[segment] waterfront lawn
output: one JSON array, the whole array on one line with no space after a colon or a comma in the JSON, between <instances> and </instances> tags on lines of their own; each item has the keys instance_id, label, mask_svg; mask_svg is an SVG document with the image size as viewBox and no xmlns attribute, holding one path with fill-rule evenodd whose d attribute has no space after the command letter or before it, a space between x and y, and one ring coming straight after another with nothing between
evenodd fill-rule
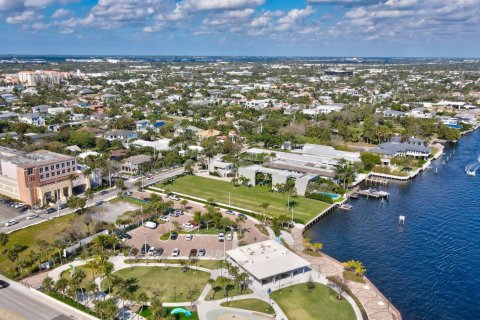
<instances>
[{"instance_id":1,"label":"waterfront lawn","mask_svg":"<svg viewBox=\"0 0 480 320\"><path fill-rule=\"evenodd\" d=\"M26 259L33 250L38 252L39 248L37 244L39 240L44 240L51 244L56 239L61 238L61 234L68 231L72 225L79 224L85 229L86 228L82 221L82 217L75 214L71 214L60 217L13 232L9 234L9 240L6 245L6 249L10 248L16 243L24 247L24 251L20 252L18 260ZM0 257L0 273L1 273L9 277L15 277L14 265L3 253Z\"/></svg>"},{"instance_id":2,"label":"waterfront lawn","mask_svg":"<svg viewBox=\"0 0 480 320\"><path fill-rule=\"evenodd\" d=\"M355 275L355 273L351 271L344 271L343 273L343 277L347 280L355 282L364 283L365 283L365 281L363 277Z\"/></svg>"},{"instance_id":3,"label":"waterfront lawn","mask_svg":"<svg viewBox=\"0 0 480 320\"><path fill-rule=\"evenodd\" d=\"M275 314L274 310L268 303L264 301L259 299L252 298L250 299L236 300L227 302L223 302L222 301L221 306L248 310L269 314Z\"/></svg>"},{"instance_id":4,"label":"waterfront lawn","mask_svg":"<svg viewBox=\"0 0 480 320\"><path fill-rule=\"evenodd\" d=\"M327 320L331 319L342 320L352 320L356 318L353 308L347 300L337 300L336 295L331 295L327 286L315 282L315 287L310 293L307 288L307 284L298 284L276 291L272 292L271 297L280 307L285 313L290 320L302 320L306 319Z\"/></svg>"},{"instance_id":5,"label":"waterfront lawn","mask_svg":"<svg viewBox=\"0 0 480 320\"><path fill-rule=\"evenodd\" d=\"M170 183L156 185L160 188L204 199L212 199L216 202L225 204L229 204L229 192L231 205L253 211L262 213L261 204L266 202L270 204L267 213L272 216L279 216L287 213L287 193L272 192L263 187L257 186L253 187L235 186L231 183L218 180L195 176L183 176ZM306 223L328 207L330 204L316 200L305 198L300 196L290 200L295 202L294 217L296 221Z\"/></svg>"},{"instance_id":6,"label":"waterfront lawn","mask_svg":"<svg viewBox=\"0 0 480 320\"><path fill-rule=\"evenodd\" d=\"M207 272L190 269L184 273L183 268L175 267L153 267L133 267L120 270L114 274L124 279L133 279L134 284L138 286L135 293L144 292L151 298L155 297L159 299L163 302L179 302L183 301L187 302L196 300L205 286L210 276ZM106 290L108 286L106 280L103 280L101 286L102 290ZM189 290L195 289L191 299L189 297Z\"/></svg>"}]
</instances>

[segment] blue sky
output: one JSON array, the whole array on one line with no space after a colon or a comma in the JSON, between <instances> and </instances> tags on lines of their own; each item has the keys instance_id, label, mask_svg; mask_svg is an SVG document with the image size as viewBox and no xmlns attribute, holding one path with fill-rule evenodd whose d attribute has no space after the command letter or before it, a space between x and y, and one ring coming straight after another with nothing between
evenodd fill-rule
<instances>
[{"instance_id":1,"label":"blue sky","mask_svg":"<svg viewBox=\"0 0 480 320\"><path fill-rule=\"evenodd\" d=\"M423 56L480 57L480 0L84 0L0 0L0 54L63 54L214 55L374 56Z\"/></svg>"}]
</instances>

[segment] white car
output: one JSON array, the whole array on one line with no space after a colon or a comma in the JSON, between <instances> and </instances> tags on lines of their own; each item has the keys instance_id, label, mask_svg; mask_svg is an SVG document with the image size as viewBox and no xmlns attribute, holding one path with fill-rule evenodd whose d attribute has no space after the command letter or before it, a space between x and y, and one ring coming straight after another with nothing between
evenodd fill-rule
<instances>
[{"instance_id":1,"label":"white car","mask_svg":"<svg viewBox=\"0 0 480 320\"><path fill-rule=\"evenodd\" d=\"M178 201L181 199L176 195L171 195L168 197L172 200Z\"/></svg>"},{"instance_id":2,"label":"white car","mask_svg":"<svg viewBox=\"0 0 480 320\"><path fill-rule=\"evenodd\" d=\"M233 236L230 232L228 235L227 233L227 239L228 241L232 241L233 240Z\"/></svg>"},{"instance_id":3,"label":"white car","mask_svg":"<svg viewBox=\"0 0 480 320\"><path fill-rule=\"evenodd\" d=\"M218 236L218 240L220 241L224 241L225 240L225 236L224 233L219 233Z\"/></svg>"},{"instance_id":4,"label":"white car","mask_svg":"<svg viewBox=\"0 0 480 320\"><path fill-rule=\"evenodd\" d=\"M163 216L159 218L161 219L160 220L164 222L169 222L170 220L167 216Z\"/></svg>"},{"instance_id":5,"label":"white car","mask_svg":"<svg viewBox=\"0 0 480 320\"><path fill-rule=\"evenodd\" d=\"M180 250L178 248L174 248L174 250L172 252L172 256L174 257L178 257L180 253Z\"/></svg>"},{"instance_id":6,"label":"white car","mask_svg":"<svg viewBox=\"0 0 480 320\"><path fill-rule=\"evenodd\" d=\"M28 220L31 220L40 216L37 214L32 214L28 216L27 217L26 219Z\"/></svg>"},{"instance_id":7,"label":"white car","mask_svg":"<svg viewBox=\"0 0 480 320\"><path fill-rule=\"evenodd\" d=\"M18 223L16 220L11 220L5 223L6 228L7 227L14 225Z\"/></svg>"},{"instance_id":8,"label":"white car","mask_svg":"<svg viewBox=\"0 0 480 320\"><path fill-rule=\"evenodd\" d=\"M185 214L181 211L182 210L177 209L175 211L174 209L174 214L177 216Z\"/></svg>"},{"instance_id":9,"label":"white car","mask_svg":"<svg viewBox=\"0 0 480 320\"><path fill-rule=\"evenodd\" d=\"M148 251L148 255L152 256L156 254L156 251L155 247L150 247Z\"/></svg>"},{"instance_id":10,"label":"white car","mask_svg":"<svg viewBox=\"0 0 480 320\"><path fill-rule=\"evenodd\" d=\"M185 228L190 229L194 228L193 224L189 223L184 223L182 226Z\"/></svg>"},{"instance_id":11,"label":"white car","mask_svg":"<svg viewBox=\"0 0 480 320\"><path fill-rule=\"evenodd\" d=\"M226 210L226 214L233 215L237 214L232 210Z\"/></svg>"},{"instance_id":12,"label":"white car","mask_svg":"<svg viewBox=\"0 0 480 320\"><path fill-rule=\"evenodd\" d=\"M185 238L187 241L191 241L193 239L193 235L191 234L187 234Z\"/></svg>"}]
</instances>

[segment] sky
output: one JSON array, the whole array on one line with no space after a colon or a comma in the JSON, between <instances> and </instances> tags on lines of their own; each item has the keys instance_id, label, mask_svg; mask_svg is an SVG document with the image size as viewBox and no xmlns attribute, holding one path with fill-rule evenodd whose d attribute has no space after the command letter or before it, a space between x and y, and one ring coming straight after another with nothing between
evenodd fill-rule
<instances>
[{"instance_id":1,"label":"sky","mask_svg":"<svg viewBox=\"0 0 480 320\"><path fill-rule=\"evenodd\" d=\"M347 56L442 57L480 57L480 0L82 0L0 0L0 54L117 55L169 55L306 56Z\"/></svg>"}]
</instances>

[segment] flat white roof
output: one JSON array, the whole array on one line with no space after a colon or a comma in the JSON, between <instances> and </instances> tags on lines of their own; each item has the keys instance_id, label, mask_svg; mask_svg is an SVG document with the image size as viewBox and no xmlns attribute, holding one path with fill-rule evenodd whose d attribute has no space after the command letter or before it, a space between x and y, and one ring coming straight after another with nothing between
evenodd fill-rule
<instances>
[{"instance_id":1,"label":"flat white roof","mask_svg":"<svg viewBox=\"0 0 480 320\"><path fill-rule=\"evenodd\" d=\"M257 279L260 280L312 265L308 261L302 258L280 244L272 240L267 240L262 242L240 247L226 252L228 256L249 273Z\"/></svg>"}]
</instances>

